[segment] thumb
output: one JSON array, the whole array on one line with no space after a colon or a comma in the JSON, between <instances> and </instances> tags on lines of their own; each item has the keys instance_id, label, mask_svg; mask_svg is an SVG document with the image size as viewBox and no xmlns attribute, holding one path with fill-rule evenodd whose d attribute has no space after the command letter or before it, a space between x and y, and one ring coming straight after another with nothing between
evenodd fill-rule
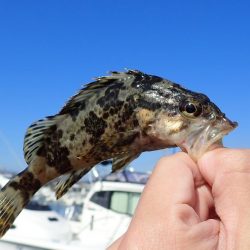
<instances>
[{"instance_id":1,"label":"thumb","mask_svg":"<svg viewBox=\"0 0 250 250\"><path fill-rule=\"evenodd\" d=\"M225 176L229 176L228 174L234 175L238 173L248 173L249 175L250 169L250 150L238 149L218 148L204 154L198 161L198 167L203 177L208 183L212 187L217 177Z\"/></svg>"},{"instance_id":2,"label":"thumb","mask_svg":"<svg viewBox=\"0 0 250 250\"><path fill-rule=\"evenodd\" d=\"M203 177L207 182L210 186L213 186L216 176L218 173L219 172L224 170L222 169L225 164L225 160L223 165L223 160L224 156L223 156L228 149L222 148L218 148L204 154L198 161L198 167Z\"/></svg>"}]
</instances>

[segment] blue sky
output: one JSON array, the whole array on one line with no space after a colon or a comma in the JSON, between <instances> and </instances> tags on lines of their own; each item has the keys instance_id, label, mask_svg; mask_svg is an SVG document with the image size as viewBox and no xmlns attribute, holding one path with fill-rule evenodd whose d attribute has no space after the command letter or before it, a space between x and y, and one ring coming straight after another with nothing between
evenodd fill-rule
<instances>
[{"instance_id":1,"label":"blue sky","mask_svg":"<svg viewBox=\"0 0 250 250\"><path fill-rule=\"evenodd\" d=\"M159 75L183 84L187 88L205 93L226 113L228 117L239 122L240 126L224 140L227 147L249 147L250 135L249 129L250 77L250 1L235 1L227 0L191 1L179 0L174 1L162 0L147 1L139 0L107 0L103 1L91 0L74 1L54 0L33 1L29 0L17 1L1 0L0 5L0 102L0 168L13 171L19 171L25 167L22 150L23 138L27 127L34 121L57 112L69 98L80 89L81 85L90 81L93 77L103 75L110 70L121 70L125 68L135 68L152 74ZM161 156L167 154L165 150L158 152L143 154L139 159L133 162L132 166L139 170L149 171Z\"/></svg>"}]
</instances>

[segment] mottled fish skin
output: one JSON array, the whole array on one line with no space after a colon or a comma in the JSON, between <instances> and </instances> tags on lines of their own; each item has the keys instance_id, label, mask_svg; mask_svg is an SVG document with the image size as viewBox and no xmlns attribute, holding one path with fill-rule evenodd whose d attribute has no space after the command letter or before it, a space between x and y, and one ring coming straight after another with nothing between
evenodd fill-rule
<instances>
[{"instance_id":1,"label":"mottled fish skin","mask_svg":"<svg viewBox=\"0 0 250 250\"><path fill-rule=\"evenodd\" d=\"M0 192L0 236L4 234L11 225L16 217L38 189L51 180L67 173L67 180L59 182L57 193L59 199L66 191L95 165L107 159L113 159L113 171L118 170L139 156L141 152L179 146L191 131L194 121L191 117L187 118L188 112L193 111L191 106L185 106L183 112L181 106L188 100L193 100L203 108L198 118L215 123L217 119L226 119L223 113L204 95L187 90L179 85L160 77L146 74L136 70L129 70L125 72L112 72L111 76L97 78L95 82L88 84L76 95L72 97L59 113L34 123L28 128L24 142L24 153L28 168L10 181ZM198 114L197 109L193 116Z\"/></svg>"}]
</instances>

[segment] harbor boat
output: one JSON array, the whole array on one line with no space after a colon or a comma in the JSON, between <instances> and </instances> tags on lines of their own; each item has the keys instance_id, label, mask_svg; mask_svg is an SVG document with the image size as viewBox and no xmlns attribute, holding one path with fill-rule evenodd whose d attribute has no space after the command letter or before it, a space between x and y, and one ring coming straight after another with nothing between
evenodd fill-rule
<instances>
[{"instance_id":1,"label":"harbor boat","mask_svg":"<svg viewBox=\"0 0 250 250\"><path fill-rule=\"evenodd\" d=\"M123 234L127 229L133 215L142 192L149 175L144 173L138 173L125 170L123 171L109 175L101 180L97 181L93 184L84 201L84 208L81 215L79 217L79 221L71 221L72 230L85 247L84 249L106 249L109 245Z\"/></svg>"},{"instance_id":2,"label":"harbor boat","mask_svg":"<svg viewBox=\"0 0 250 250\"><path fill-rule=\"evenodd\" d=\"M41 249L52 250L74 249L74 246L72 245L73 235L68 221L57 213L45 205L41 205L35 201L32 201L22 212L15 222L6 234L0 241L0 249L9 250L36 250ZM76 247L75 249L79 250L81 249Z\"/></svg>"}]
</instances>

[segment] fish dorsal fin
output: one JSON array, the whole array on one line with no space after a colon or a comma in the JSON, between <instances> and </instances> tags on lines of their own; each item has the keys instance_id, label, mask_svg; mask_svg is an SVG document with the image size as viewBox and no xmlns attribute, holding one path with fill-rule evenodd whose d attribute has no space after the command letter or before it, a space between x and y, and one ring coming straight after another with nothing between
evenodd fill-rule
<instances>
[{"instance_id":1,"label":"fish dorsal fin","mask_svg":"<svg viewBox=\"0 0 250 250\"><path fill-rule=\"evenodd\" d=\"M128 152L130 153L126 153L118 156L114 158L113 157L112 168L112 173L113 173L119 170L124 167L125 167L131 162L138 157L139 157L140 153Z\"/></svg>"},{"instance_id":2,"label":"fish dorsal fin","mask_svg":"<svg viewBox=\"0 0 250 250\"><path fill-rule=\"evenodd\" d=\"M44 140L44 136L47 130L51 128L56 124L58 120L62 118L62 116L51 116L44 119L40 120L39 120L30 125L26 132L24 140L24 144L23 148L26 161L28 165L32 161L33 157L42 144L43 140Z\"/></svg>"},{"instance_id":3,"label":"fish dorsal fin","mask_svg":"<svg viewBox=\"0 0 250 250\"><path fill-rule=\"evenodd\" d=\"M97 76L96 81L86 84L85 85L77 94L72 97L71 98L61 110L58 114L65 114L71 112L75 109L79 108L81 105L85 105L84 102L86 100L91 96L98 92L99 91L112 85L114 85L120 82L126 81L129 77L141 74L142 75L144 74L143 73L139 71L135 70L129 70L126 72L122 72L112 71L110 76L106 76L98 77Z\"/></svg>"},{"instance_id":4,"label":"fish dorsal fin","mask_svg":"<svg viewBox=\"0 0 250 250\"><path fill-rule=\"evenodd\" d=\"M77 171L73 171L68 174L64 175L57 184L56 187L56 198L58 199L62 197L69 189L85 175L90 169L90 168L81 170L83 169Z\"/></svg>"},{"instance_id":5,"label":"fish dorsal fin","mask_svg":"<svg viewBox=\"0 0 250 250\"><path fill-rule=\"evenodd\" d=\"M86 84L84 88L81 90L94 90L109 86L109 85L114 84L117 82L126 80L128 77L135 76L139 76L146 75L142 72L137 70L127 70L126 72L112 71L109 73L112 75L107 76L96 77L96 81Z\"/></svg>"},{"instance_id":6,"label":"fish dorsal fin","mask_svg":"<svg viewBox=\"0 0 250 250\"><path fill-rule=\"evenodd\" d=\"M128 73L126 72L122 72L110 71L111 75L107 76L103 76L99 77L96 78L96 81L86 84L82 90L85 91L96 90L102 88L104 88L111 85L111 84L115 84L116 81L123 80L123 79L128 77Z\"/></svg>"}]
</instances>

